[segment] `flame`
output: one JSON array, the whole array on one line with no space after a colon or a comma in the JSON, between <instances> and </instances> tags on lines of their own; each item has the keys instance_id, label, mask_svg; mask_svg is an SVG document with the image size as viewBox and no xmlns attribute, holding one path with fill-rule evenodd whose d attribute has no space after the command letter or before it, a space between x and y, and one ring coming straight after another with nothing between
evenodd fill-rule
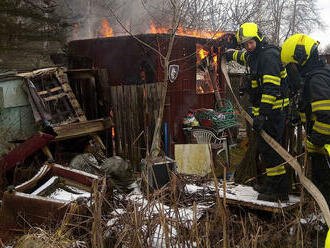
<instances>
[{"instance_id":1,"label":"flame","mask_svg":"<svg viewBox=\"0 0 330 248\"><path fill-rule=\"evenodd\" d=\"M215 32L202 30L188 29L179 26L176 33L178 35L185 36L189 36L201 38L216 39L222 36L223 32L221 31ZM171 29L169 26L168 28L164 27L156 27L156 25L152 22L151 21L150 28L150 33L155 34L161 34L168 33L169 29L170 31Z\"/></svg>"},{"instance_id":2,"label":"flame","mask_svg":"<svg viewBox=\"0 0 330 248\"><path fill-rule=\"evenodd\" d=\"M152 22L151 21L150 28L150 33L155 34L159 33L158 34L168 33L168 28L160 27L162 28L157 28L155 24Z\"/></svg>"},{"instance_id":3,"label":"flame","mask_svg":"<svg viewBox=\"0 0 330 248\"><path fill-rule=\"evenodd\" d=\"M216 65L217 61L217 55L215 55L214 57L213 55L213 60Z\"/></svg>"},{"instance_id":4,"label":"flame","mask_svg":"<svg viewBox=\"0 0 330 248\"><path fill-rule=\"evenodd\" d=\"M204 93L204 91L202 87L201 86L197 86L196 89L198 93Z\"/></svg>"},{"instance_id":5,"label":"flame","mask_svg":"<svg viewBox=\"0 0 330 248\"><path fill-rule=\"evenodd\" d=\"M200 58L203 59L208 55L208 51L204 50L205 49L200 49L199 52Z\"/></svg>"},{"instance_id":6,"label":"flame","mask_svg":"<svg viewBox=\"0 0 330 248\"><path fill-rule=\"evenodd\" d=\"M102 18L102 21L101 26L99 32L102 38L103 37L110 37L114 36L113 31L109 24L109 23L106 18Z\"/></svg>"}]
</instances>

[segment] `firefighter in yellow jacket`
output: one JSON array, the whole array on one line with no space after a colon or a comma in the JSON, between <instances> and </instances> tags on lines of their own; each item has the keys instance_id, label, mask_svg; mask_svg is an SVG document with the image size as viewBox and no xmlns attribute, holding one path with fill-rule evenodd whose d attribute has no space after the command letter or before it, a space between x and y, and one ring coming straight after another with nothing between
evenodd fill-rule
<instances>
[{"instance_id":1,"label":"firefighter in yellow jacket","mask_svg":"<svg viewBox=\"0 0 330 248\"><path fill-rule=\"evenodd\" d=\"M280 56L280 50L278 47L268 44L255 23L243 23L240 27L237 33L237 40L239 44L244 45L245 50L228 50L225 54L227 61L233 60L241 64L249 67L252 80L247 90L252 105L253 123L253 129L258 132L263 129L272 137L281 144L284 130L286 117L284 110L290 101L284 94L284 88L286 88L286 79L287 75L286 71L282 66ZM288 179L285 168L282 164L283 160L278 153L274 150L259 135L258 142L258 148L261 154L262 160L266 166L266 172L267 176L263 186L254 188L259 192L258 199L268 201L288 200L288 192L289 186Z\"/></svg>"},{"instance_id":2,"label":"firefighter in yellow jacket","mask_svg":"<svg viewBox=\"0 0 330 248\"><path fill-rule=\"evenodd\" d=\"M282 45L281 56L282 62L293 68L293 70L299 73L301 77L301 81L295 84L300 92L299 110L302 122L305 123L305 129L307 136L306 147L310 155L311 161L312 182L317 186L325 198L329 207L330 203L330 161L329 157L330 151L330 66L320 59L318 52L318 47L319 43L307 35L301 34L295 34L287 39Z\"/></svg>"}]
</instances>

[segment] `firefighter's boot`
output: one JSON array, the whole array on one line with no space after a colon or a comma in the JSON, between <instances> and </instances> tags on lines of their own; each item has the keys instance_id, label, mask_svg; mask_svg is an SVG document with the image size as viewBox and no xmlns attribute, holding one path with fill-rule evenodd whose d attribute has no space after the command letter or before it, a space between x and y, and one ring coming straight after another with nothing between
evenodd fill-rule
<instances>
[{"instance_id":1,"label":"firefighter's boot","mask_svg":"<svg viewBox=\"0 0 330 248\"><path fill-rule=\"evenodd\" d=\"M266 180L267 177L263 175L262 176L261 175L253 186L253 189L259 193L263 193L266 192L267 189Z\"/></svg>"},{"instance_id":2,"label":"firefighter's boot","mask_svg":"<svg viewBox=\"0 0 330 248\"><path fill-rule=\"evenodd\" d=\"M270 201L273 202L284 201L288 201L289 199L288 195L289 187L289 183L287 174L283 174L281 175L271 176L267 176L265 183L265 188L263 188L263 192L261 192L258 196L258 200Z\"/></svg>"},{"instance_id":3,"label":"firefighter's boot","mask_svg":"<svg viewBox=\"0 0 330 248\"><path fill-rule=\"evenodd\" d=\"M253 189L259 193L263 193L267 192L267 185L264 183L257 183L253 185Z\"/></svg>"}]
</instances>

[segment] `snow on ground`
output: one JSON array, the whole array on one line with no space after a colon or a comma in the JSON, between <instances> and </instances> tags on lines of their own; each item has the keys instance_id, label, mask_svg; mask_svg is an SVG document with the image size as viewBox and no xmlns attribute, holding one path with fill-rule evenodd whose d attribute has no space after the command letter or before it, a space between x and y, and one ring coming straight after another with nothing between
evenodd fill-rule
<instances>
[{"instance_id":1,"label":"snow on ground","mask_svg":"<svg viewBox=\"0 0 330 248\"><path fill-rule=\"evenodd\" d=\"M143 218L148 219L158 218L163 214L168 219L175 219L179 218L181 223L183 223L187 228L191 229L194 219L194 215L193 206L179 208L176 213L173 208L158 201L148 201L141 192L139 188L135 188L128 196L121 195L121 199L129 201L135 205L139 214L144 214ZM227 199L242 201L270 207L284 207L299 203L299 197L289 195L289 202L284 202L279 205L279 203L262 201L257 200L258 193L251 187L242 185L238 185L230 182L225 186L227 187L226 196ZM205 196L215 196L215 187L213 182L209 182L209 183L199 186L192 184L187 184L184 189L186 194L199 194ZM165 238L164 227L158 224L153 230L152 234L149 238L149 242L152 243L152 247L166 247ZM114 210L111 214L112 217L107 224L110 230L113 228L120 228L120 216L127 214L125 209L119 208ZM196 218L198 221L207 210L214 206L215 202L210 202L209 204L205 203L204 204L196 203ZM175 227L168 224L166 224L171 241L176 239L177 231ZM220 197L223 197L223 185L219 182L219 191ZM182 245L173 244L173 247L182 247ZM147 232L147 226L140 231ZM189 244L189 247L196 247L196 244Z\"/></svg>"},{"instance_id":2,"label":"snow on ground","mask_svg":"<svg viewBox=\"0 0 330 248\"><path fill-rule=\"evenodd\" d=\"M297 204L300 200L299 196L289 195L289 201L280 203L276 202L272 202L257 200L258 194L259 193L249 186L241 185L230 182L226 185L226 199L241 201L251 203L262 206L273 207L277 208L280 207L286 207ZM214 185L214 181L209 183L202 186L198 186L190 184L186 184L185 191L191 194L195 193L199 193L207 192L206 194L210 195L214 194L216 189ZM218 186L219 188L219 193L220 197L223 197L223 186L220 182Z\"/></svg>"},{"instance_id":3,"label":"snow on ground","mask_svg":"<svg viewBox=\"0 0 330 248\"><path fill-rule=\"evenodd\" d=\"M48 197L52 199L60 200L69 202L81 197L88 198L91 196L91 193L77 188L78 187L73 187L68 185L65 187L69 190L67 190L60 188L56 188ZM42 193L42 192L46 190L53 185L56 184L59 179L59 177L57 176L53 176L46 182L33 192L32 191L31 195L38 195Z\"/></svg>"}]
</instances>

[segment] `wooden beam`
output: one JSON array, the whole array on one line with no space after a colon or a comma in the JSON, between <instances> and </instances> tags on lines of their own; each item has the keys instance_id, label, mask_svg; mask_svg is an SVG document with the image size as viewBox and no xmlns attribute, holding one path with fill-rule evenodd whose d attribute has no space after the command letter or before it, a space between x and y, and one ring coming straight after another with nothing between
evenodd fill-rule
<instances>
[{"instance_id":1,"label":"wooden beam","mask_svg":"<svg viewBox=\"0 0 330 248\"><path fill-rule=\"evenodd\" d=\"M270 212L277 213L281 213L284 211L288 211L298 207L300 203L298 202L294 204L289 205L285 205L285 202L282 203L284 203L282 207L280 203L279 202L277 207L273 207L264 205L259 205L252 202L249 202L231 199L226 198L226 203L233 205L248 207L248 208L260 210Z\"/></svg>"},{"instance_id":2,"label":"wooden beam","mask_svg":"<svg viewBox=\"0 0 330 248\"><path fill-rule=\"evenodd\" d=\"M99 120L83 121L75 123L72 123L57 127L53 128L58 135L55 139L54 141L56 141L74 138L86 135L91 135L104 130L111 128L113 124L111 119L97 119Z\"/></svg>"}]
</instances>

